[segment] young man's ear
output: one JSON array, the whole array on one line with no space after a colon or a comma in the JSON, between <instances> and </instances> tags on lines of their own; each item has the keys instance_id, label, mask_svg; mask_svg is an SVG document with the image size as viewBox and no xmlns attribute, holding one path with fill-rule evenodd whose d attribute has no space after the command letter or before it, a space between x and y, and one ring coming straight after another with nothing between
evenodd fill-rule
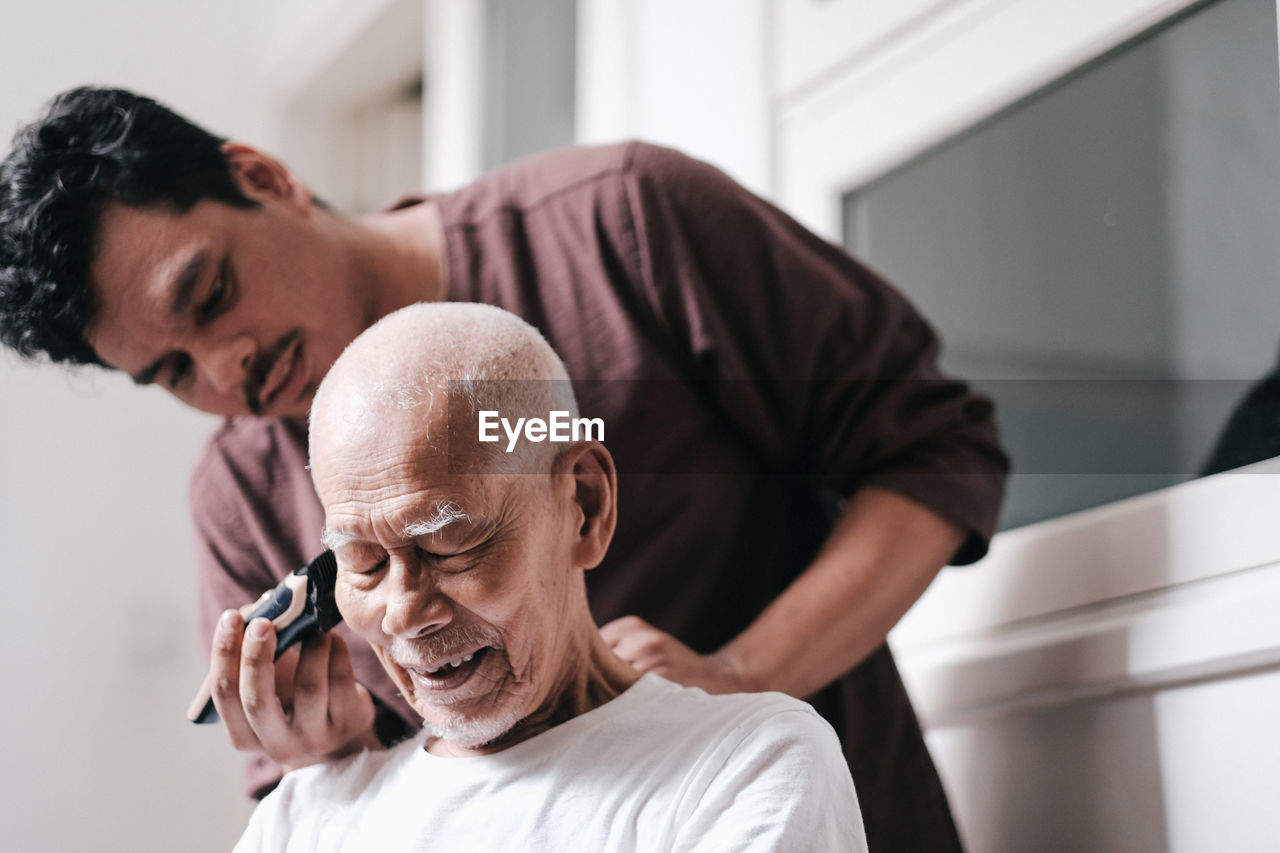
<instances>
[{"instance_id":1,"label":"young man's ear","mask_svg":"<svg viewBox=\"0 0 1280 853\"><path fill-rule=\"evenodd\" d=\"M263 152L242 143L228 141L223 144L221 149L227 160L232 176L246 197L260 202L269 199L280 200L297 208L303 212L309 212L312 205L312 196L307 186L280 161Z\"/></svg>"},{"instance_id":2,"label":"young man's ear","mask_svg":"<svg viewBox=\"0 0 1280 853\"><path fill-rule=\"evenodd\" d=\"M571 479L576 541L573 546L573 560L575 568L588 569L596 567L604 558L616 527L617 515L617 477L613 459L606 447L598 442L584 442L573 446L563 452L557 462L561 472Z\"/></svg>"}]
</instances>

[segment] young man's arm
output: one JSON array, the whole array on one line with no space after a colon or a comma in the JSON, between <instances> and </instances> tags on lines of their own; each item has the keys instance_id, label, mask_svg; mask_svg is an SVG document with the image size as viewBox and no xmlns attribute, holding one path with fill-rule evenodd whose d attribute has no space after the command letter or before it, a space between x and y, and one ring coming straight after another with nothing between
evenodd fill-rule
<instances>
[{"instance_id":1,"label":"young man's arm","mask_svg":"<svg viewBox=\"0 0 1280 853\"><path fill-rule=\"evenodd\" d=\"M857 665L885 640L886 635L957 550L964 536L959 528L917 503L881 488L865 487L855 495L812 564L739 635L715 653L701 656L679 641L636 617L624 617L603 627L601 632L620 657L642 672L651 671L677 682L716 693L778 691L800 698L810 696Z\"/></svg>"},{"instance_id":2,"label":"young man's arm","mask_svg":"<svg viewBox=\"0 0 1280 853\"><path fill-rule=\"evenodd\" d=\"M798 479L817 493L847 496L847 504L822 547L803 570L735 637L714 653L701 655L635 617L623 617L602 629L618 654L638 668L720 692L773 689L806 698L848 671L872 653L945 564L971 562L982 555L996 520L1006 462L997 442L990 401L937 368L938 337L905 296L839 248L826 242L712 168L669 151L638 145L628 187L637 243L644 248L636 284L688 378L705 391L710 406L723 416L729 434L747 441L762 470ZM707 535L733 537L734 529L707 531Z\"/></svg>"}]
</instances>

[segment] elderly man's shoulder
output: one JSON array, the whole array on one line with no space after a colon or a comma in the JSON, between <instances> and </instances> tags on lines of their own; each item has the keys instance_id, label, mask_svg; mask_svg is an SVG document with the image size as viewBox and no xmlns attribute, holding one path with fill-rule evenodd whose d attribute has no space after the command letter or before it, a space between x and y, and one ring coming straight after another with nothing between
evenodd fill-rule
<instances>
[{"instance_id":1,"label":"elderly man's shoulder","mask_svg":"<svg viewBox=\"0 0 1280 853\"><path fill-rule=\"evenodd\" d=\"M807 741L839 751L838 739L833 729L809 704L781 693L709 694L699 688L685 687L651 674L641 679L633 689L636 694L636 726L662 732L674 744L699 738L706 742L712 741L731 749L745 739L766 737Z\"/></svg>"},{"instance_id":2,"label":"elderly man's shoulder","mask_svg":"<svg viewBox=\"0 0 1280 853\"><path fill-rule=\"evenodd\" d=\"M750 788L767 797L769 792L822 789L818 796L841 800L855 797L837 733L809 704L780 693L708 694L699 689L681 686L648 674L631 691L641 693L632 704L632 717L616 727L639 744L647 743L661 753L670 776L683 776L692 790L704 785L708 791L734 792ZM607 737L597 748L610 750Z\"/></svg>"},{"instance_id":3,"label":"elderly man's shoulder","mask_svg":"<svg viewBox=\"0 0 1280 853\"><path fill-rule=\"evenodd\" d=\"M614 789L600 796L602 805L623 813L627 808L621 790L665 815L664 822L673 829L672 842L640 849L866 850L857 798L838 738L831 726L806 703L779 693L712 695L696 688L682 687L649 673L624 695L611 719L566 748L579 778L596 777L595 790Z\"/></svg>"}]
</instances>

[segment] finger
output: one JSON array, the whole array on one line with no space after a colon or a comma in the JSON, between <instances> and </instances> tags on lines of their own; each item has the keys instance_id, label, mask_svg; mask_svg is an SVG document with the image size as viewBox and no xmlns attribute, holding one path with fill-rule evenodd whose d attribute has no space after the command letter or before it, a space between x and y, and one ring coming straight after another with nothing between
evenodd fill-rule
<instances>
[{"instance_id":1,"label":"finger","mask_svg":"<svg viewBox=\"0 0 1280 853\"><path fill-rule=\"evenodd\" d=\"M664 654L669 640L669 635L645 623L638 627L629 628L618 635L611 648L616 655L630 662Z\"/></svg>"},{"instance_id":2,"label":"finger","mask_svg":"<svg viewBox=\"0 0 1280 853\"><path fill-rule=\"evenodd\" d=\"M234 749L245 751L259 749L260 744L244 713L239 687L242 639L244 628L242 616L236 611L231 610L222 614L215 629L211 650L211 660L212 696L219 715L223 721Z\"/></svg>"},{"instance_id":3,"label":"finger","mask_svg":"<svg viewBox=\"0 0 1280 853\"><path fill-rule=\"evenodd\" d=\"M294 680L300 654L300 645L293 645L277 658L274 663L275 677L275 693L286 713L293 706L294 698Z\"/></svg>"},{"instance_id":4,"label":"finger","mask_svg":"<svg viewBox=\"0 0 1280 853\"><path fill-rule=\"evenodd\" d=\"M647 672L666 666L669 662L669 658L660 650L656 651L649 647L639 647L629 648L625 647L615 652L619 658L640 672Z\"/></svg>"},{"instance_id":5,"label":"finger","mask_svg":"<svg viewBox=\"0 0 1280 853\"><path fill-rule=\"evenodd\" d=\"M654 630L645 620L633 615L628 615L613 620L599 629L602 636L611 647L616 645L635 632L647 629Z\"/></svg>"},{"instance_id":6,"label":"finger","mask_svg":"<svg viewBox=\"0 0 1280 853\"><path fill-rule=\"evenodd\" d=\"M372 699L366 688L356 681L348 647L340 635L334 634L329 662L329 700L331 721L342 734L344 743L372 729L374 720L374 711Z\"/></svg>"},{"instance_id":7,"label":"finger","mask_svg":"<svg viewBox=\"0 0 1280 853\"><path fill-rule=\"evenodd\" d=\"M656 651L649 648L634 650L627 654L618 654L619 657L638 671L643 672L655 671L667 667L670 663L670 657L660 650Z\"/></svg>"},{"instance_id":8,"label":"finger","mask_svg":"<svg viewBox=\"0 0 1280 853\"><path fill-rule=\"evenodd\" d=\"M276 668L273 660L276 643L275 628L263 617L251 621L245 631L242 646L240 666L240 693L245 715L267 754L275 758L292 750L292 739L285 713L276 689Z\"/></svg>"},{"instance_id":9,"label":"finger","mask_svg":"<svg viewBox=\"0 0 1280 853\"><path fill-rule=\"evenodd\" d=\"M302 642L293 682L292 728L306 750L326 751L326 736L329 725L329 675L332 646L329 633L320 633Z\"/></svg>"}]
</instances>

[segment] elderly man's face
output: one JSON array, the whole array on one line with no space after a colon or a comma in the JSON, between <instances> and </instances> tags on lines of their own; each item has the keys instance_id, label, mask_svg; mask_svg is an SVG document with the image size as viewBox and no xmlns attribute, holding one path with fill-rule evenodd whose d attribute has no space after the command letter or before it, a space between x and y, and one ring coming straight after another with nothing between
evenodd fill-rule
<instances>
[{"instance_id":1,"label":"elderly man's face","mask_svg":"<svg viewBox=\"0 0 1280 853\"><path fill-rule=\"evenodd\" d=\"M313 470L326 515L327 537L338 558L337 602L347 624L369 641L400 690L433 730L458 746L475 747L498 739L519 721L537 713L573 667L565 636L573 599L571 543L577 526L571 507L573 482L541 475L451 474L447 458L427 442L419 415L395 412L354 438L348 430L332 441L324 429L313 434Z\"/></svg>"}]
</instances>

